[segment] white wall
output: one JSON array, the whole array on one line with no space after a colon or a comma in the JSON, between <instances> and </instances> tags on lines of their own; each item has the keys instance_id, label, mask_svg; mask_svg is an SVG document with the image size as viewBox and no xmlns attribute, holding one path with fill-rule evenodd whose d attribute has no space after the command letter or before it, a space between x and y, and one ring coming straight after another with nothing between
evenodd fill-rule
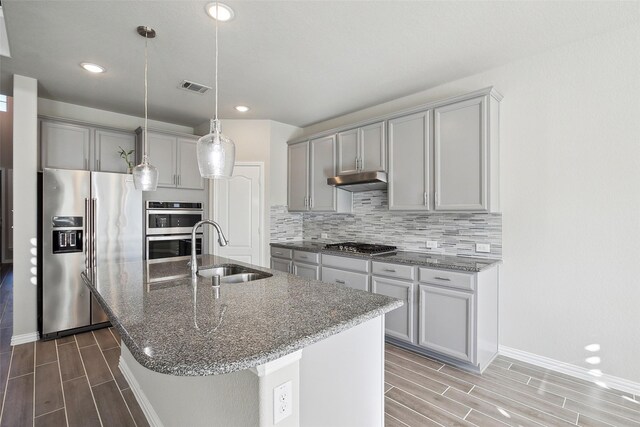
<instances>
[{"instance_id":1,"label":"white wall","mask_svg":"<svg viewBox=\"0 0 640 427\"><path fill-rule=\"evenodd\" d=\"M53 117L63 118L85 122L98 125L132 131L139 127L144 125L144 118L107 111L43 98L38 98L38 114ZM152 120L148 120L149 129L153 129L194 134L194 129L190 127Z\"/></svg>"},{"instance_id":2,"label":"white wall","mask_svg":"<svg viewBox=\"0 0 640 427\"><path fill-rule=\"evenodd\" d=\"M429 90L306 128L303 133L309 134L389 112L493 85L505 96L501 106L501 192L503 204L503 261L500 304L500 336L502 345L592 369L600 369L605 373L640 383L640 341L637 330L640 320L640 288L637 269L640 258L640 29L634 26L573 44ZM595 355L601 357L601 363L592 367L584 358ZM602 349L594 354L585 350L585 345L599 343Z\"/></svg>"},{"instance_id":3,"label":"white wall","mask_svg":"<svg viewBox=\"0 0 640 427\"><path fill-rule=\"evenodd\" d=\"M13 204L14 212L14 260L13 264L14 282L13 298L14 302L13 337L37 334L36 318L37 314L37 285L36 276L30 269L35 266L37 225L37 80L14 74L14 110L13 129L14 145L13 149L14 183L13 194L15 195Z\"/></svg>"}]
</instances>

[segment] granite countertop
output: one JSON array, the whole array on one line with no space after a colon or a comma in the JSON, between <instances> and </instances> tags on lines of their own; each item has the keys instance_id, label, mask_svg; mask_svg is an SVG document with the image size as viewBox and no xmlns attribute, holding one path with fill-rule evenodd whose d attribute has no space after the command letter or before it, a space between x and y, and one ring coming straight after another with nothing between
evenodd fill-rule
<instances>
[{"instance_id":1,"label":"granite countertop","mask_svg":"<svg viewBox=\"0 0 640 427\"><path fill-rule=\"evenodd\" d=\"M198 264L208 266L233 263L270 273L273 277L244 283L222 284L217 295L210 279L199 277L193 281L186 260L151 263L144 261L106 264L82 274L83 279L106 312L128 348L139 363L149 369L161 373L183 376L202 376L228 373L246 369L271 361L402 306L402 300L351 289L341 285L324 283L211 255L199 256ZM151 282L163 277L171 277L167 281Z\"/></svg>"},{"instance_id":2,"label":"granite countertop","mask_svg":"<svg viewBox=\"0 0 640 427\"><path fill-rule=\"evenodd\" d=\"M392 254L378 255L357 254L334 250L324 249L326 243L315 241L293 241L291 242L281 242L271 243L271 246L299 250L314 252L319 252L324 254L369 259L376 261L422 266L430 268L469 272L478 272L484 270L501 262L502 260L443 255L419 252L401 251Z\"/></svg>"}]
</instances>

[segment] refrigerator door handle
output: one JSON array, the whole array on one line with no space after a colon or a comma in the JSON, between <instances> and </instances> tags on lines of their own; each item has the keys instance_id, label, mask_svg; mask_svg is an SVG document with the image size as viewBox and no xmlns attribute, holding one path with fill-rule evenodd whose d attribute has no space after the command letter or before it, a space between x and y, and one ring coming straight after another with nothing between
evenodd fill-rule
<instances>
[{"instance_id":1,"label":"refrigerator door handle","mask_svg":"<svg viewBox=\"0 0 640 427\"><path fill-rule=\"evenodd\" d=\"M92 207L91 222L92 220L91 228L91 232L92 258L91 263L92 269L96 267L97 256L96 252L97 248L96 242L97 236L96 229L96 225L97 199L93 198L91 202L92 203Z\"/></svg>"},{"instance_id":2,"label":"refrigerator door handle","mask_svg":"<svg viewBox=\"0 0 640 427\"><path fill-rule=\"evenodd\" d=\"M84 235L83 240L85 260L85 270L88 270L90 267L90 259L89 236L91 231L90 228L90 217L91 213L90 202L88 198L84 198Z\"/></svg>"}]
</instances>

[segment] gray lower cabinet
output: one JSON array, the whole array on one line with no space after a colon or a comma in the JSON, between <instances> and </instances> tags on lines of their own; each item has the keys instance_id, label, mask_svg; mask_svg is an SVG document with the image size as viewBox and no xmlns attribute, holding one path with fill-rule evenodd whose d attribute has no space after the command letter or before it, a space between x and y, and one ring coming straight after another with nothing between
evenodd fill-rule
<instances>
[{"instance_id":1,"label":"gray lower cabinet","mask_svg":"<svg viewBox=\"0 0 640 427\"><path fill-rule=\"evenodd\" d=\"M474 293L435 286L420 284L419 289L419 318L418 345L423 347L460 360L475 364L474 341Z\"/></svg>"},{"instance_id":2,"label":"gray lower cabinet","mask_svg":"<svg viewBox=\"0 0 640 427\"><path fill-rule=\"evenodd\" d=\"M290 260L281 259L272 257L271 260L270 267L271 269L287 273L291 273L292 263Z\"/></svg>"},{"instance_id":3,"label":"gray lower cabinet","mask_svg":"<svg viewBox=\"0 0 640 427\"><path fill-rule=\"evenodd\" d=\"M320 267L317 265L308 264L296 261L293 261L293 274L302 277L314 280L318 280L320 277Z\"/></svg>"},{"instance_id":4,"label":"gray lower cabinet","mask_svg":"<svg viewBox=\"0 0 640 427\"><path fill-rule=\"evenodd\" d=\"M349 271L328 267L322 266L322 281L329 283L334 283L346 286L355 289L365 291L369 291L369 277L368 273L361 273Z\"/></svg>"},{"instance_id":5,"label":"gray lower cabinet","mask_svg":"<svg viewBox=\"0 0 640 427\"><path fill-rule=\"evenodd\" d=\"M293 250L284 248L276 247L271 247L270 251L271 257L270 268L279 271L287 273L292 273L292 266Z\"/></svg>"},{"instance_id":6,"label":"gray lower cabinet","mask_svg":"<svg viewBox=\"0 0 640 427\"><path fill-rule=\"evenodd\" d=\"M372 292L400 299L404 301L404 305L386 314L385 323L385 331L387 335L411 343L415 343L414 324L415 324L414 307L414 302L415 286L413 282L374 276L372 278Z\"/></svg>"}]
</instances>

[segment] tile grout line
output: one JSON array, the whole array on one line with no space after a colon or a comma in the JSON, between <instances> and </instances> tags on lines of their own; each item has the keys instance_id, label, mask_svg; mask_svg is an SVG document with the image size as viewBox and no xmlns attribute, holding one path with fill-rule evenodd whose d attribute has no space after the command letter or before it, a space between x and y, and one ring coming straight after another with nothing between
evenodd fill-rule
<instances>
[{"instance_id":1,"label":"tile grout line","mask_svg":"<svg viewBox=\"0 0 640 427\"><path fill-rule=\"evenodd\" d=\"M472 387L467 393L467 394L471 395L470 394L474 389L476 386L477 385L473 384Z\"/></svg>"},{"instance_id":2,"label":"tile grout line","mask_svg":"<svg viewBox=\"0 0 640 427\"><path fill-rule=\"evenodd\" d=\"M65 416L65 420L67 427L69 427L69 423L67 410L66 403L66 399L64 391L64 383L62 379L59 354L57 343L54 341L56 353L56 360L58 364L58 369L60 381L63 400L63 407Z\"/></svg>"},{"instance_id":3,"label":"tile grout line","mask_svg":"<svg viewBox=\"0 0 640 427\"><path fill-rule=\"evenodd\" d=\"M98 346L98 348L111 374L113 380L116 386L131 417L131 418L137 427L137 423L127 402L127 401L122 393L122 391L119 386L115 380L115 376L112 371L102 349ZM108 349L106 350L110 350L112 349Z\"/></svg>"},{"instance_id":4,"label":"tile grout line","mask_svg":"<svg viewBox=\"0 0 640 427\"><path fill-rule=\"evenodd\" d=\"M36 394L36 365L37 351L36 346L34 341L33 344L33 389L32 412L32 421L31 423L32 427L35 425L35 416Z\"/></svg>"},{"instance_id":5,"label":"tile grout line","mask_svg":"<svg viewBox=\"0 0 640 427\"><path fill-rule=\"evenodd\" d=\"M77 341L74 335L74 341L73 341L76 345L77 350L81 361L87 382L97 415L101 426L105 427L104 426L100 412L97 406L97 403L90 383L89 380L86 368L83 358L78 346L77 345Z\"/></svg>"},{"instance_id":6,"label":"tile grout line","mask_svg":"<svg viewBox=\"0 0 640 427\"><path fill-rule=\"evenodd\" d=\"M447 384L443 384L438 380L433 379L418 372L403 366L394 363L387 360L385 363L388 363L392 365L397 366L403 369L413 373L422 377L430 379L443 385L444 386L448 385ZM443 372L440 372L440 373L455 380L466 383L473 386L473 384L467 381L459 379L448 374ZM433 370L435 372L439 372L439 371L434 370L432 368L428 368L429 370ZM459 391L463 392L463 389ZM429 390L434 391L434 390L429 389ZM414 381L408 380L412 382Z\"/></svg>"},{"instance_id":7,"label":"tile grout line","mask_svg":"<svg viewBox=\"0 0 640 427\"><path fill-rule=\"evenodd\" d=\"M466 420L466 419L469 415L472 412L473 408L470 408L466 415L461 419L465 420ZM457 403L459 403L458 401Z\"/></svg>"},{"instance_id":8,"label":"tile grout line","mask_svg":"<svg viewBox=\"0 0 640 427\"><path fill-rule=\"evenodd\" d=\"M445 427L447 427L430 418L422 414L403 404L402 403L395 400L387 397L388 399L401 406L409 410L410 411L415 413L422 417L423 417L431 421L440 426Z\"/></svg>"},{"instance_id":9,"label":"tile grout line","mask_svg":"<svg viewBox=\"0 0 640 427\"><path fill-rule=\"evenodd\" d=\"M400 420L395 417L394 417L386 412L384 412L385 415L396 421L405 426L409 427L409 425Z\"/></svg>"},{"instance_id":10,"label":"tile grout line","mask_svg":"<svg viewBox=\"0 0 640 427\"><path fill-rule=\"evenodd\" d=\"M429 406L435 407L437 409L454 417L455 418L465 420L457 415L442 407L435 403L426 400L410 392L398 387L394 387L402 392L407 394L425 403ZM446 399L465 407L469 407L467 405L450 398L447 396L442 396ZM393 399L390 400L396 401ZM412 381L406 380L410 382ZM429 417L424 416L427 418ZM431 420L434 421L436 420Z\"/></svg>"},{"instance_id":11,"label":"tile grout line","mask_svg":"<svg viewBox=\"0 0 640 427\"><path fill-rule=\"evenodd\" d=\"M7 392L8 389L9 375L13 361L13 347L11 347L11 354L9 366L8 368L7 377L6 381L4 385L4 390L2 406L0 413L0 422L1 424L4 415L4 411L5 407Z\"/></svg>"},{"instance_id":12,"label":"tile grout line","mask_svg":"<svg viewBox=\"0 0 640 427\"><path fill-rule=\"evenodd\" d=\"M443 395L451 388L451 387L452 386L447 386L447 388L440 394Z\"/></svg>"}]
</instances>

